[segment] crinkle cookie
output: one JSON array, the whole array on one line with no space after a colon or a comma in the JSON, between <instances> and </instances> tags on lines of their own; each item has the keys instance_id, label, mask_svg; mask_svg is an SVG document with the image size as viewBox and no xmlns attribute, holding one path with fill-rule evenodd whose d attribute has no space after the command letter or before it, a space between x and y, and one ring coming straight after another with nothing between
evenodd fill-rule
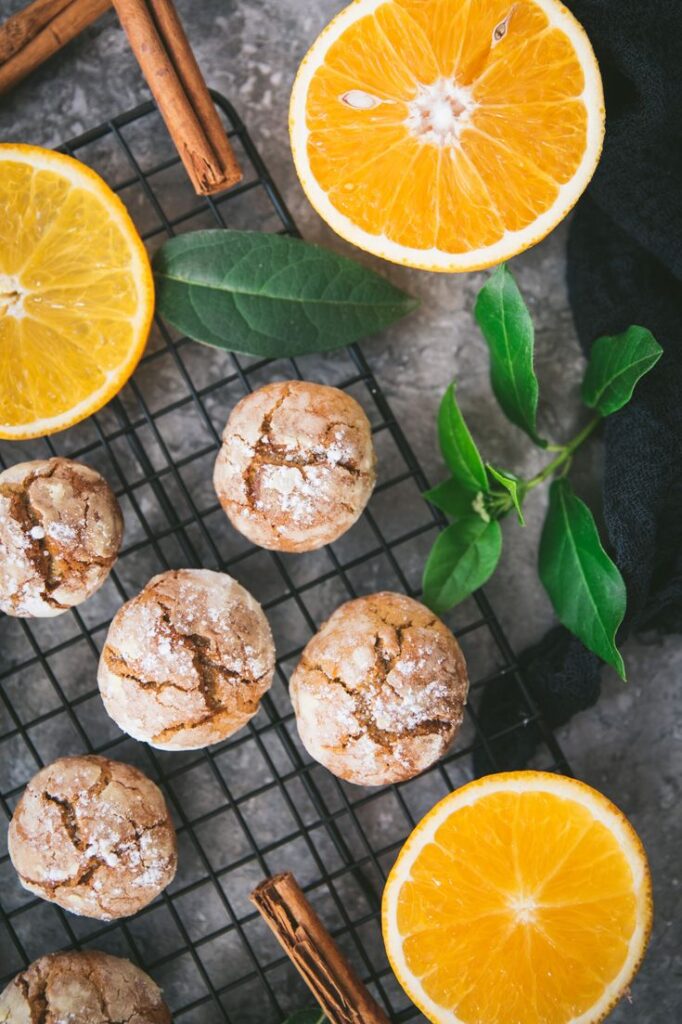
<instances>
[{"instance_id":1,"label":"crinkle cookie","mask_svg":"<svg viewBox=\"0 0 682 1024\"><path fill-rule=\"evenodd\" d=\"M264 548L292 552L314 550L337 539L354 524L367 504L374 486L376 461L369 420L356 400L337 388L297 380L268 384L242 399L233 409L224 431L214 473L214 485L221 504L234 527L254 543Z\"/></svg>"},{"instance_id":2,"label":"crinkle cookie","mask_svg":"<svg viewBox=\"0 0 682 1024\"><path fill-rule=\"evenodd\" d=\"M461 725L468 688L467 666L456 638L438 617L417 601L397 593L383 592L343 603L307 644L289 685L300 737L309 754L339 777L358 785L373 786L406 780L425 770L446 752Z\"/></svg>"},{"instance_id":3,"label":"crinkle cookie","mask_svg":"<svg viewBox=\"0 0 682 1024\"><path fill-rule=\"evenodd\" d=\"M38 959L13 979L0 995L0 1024L108 1024L171 1024L171 1016L160 989L150 977L129 961L97 951L55 953Z\"/></svg>"},{"instance_id":4,"label":"crinkle cookie","mask_svg":"<svg viewBox=\"0 0 682 1024\"><path fill-rule=\"evenodd\" d=\"M123 520L118 502L106 479L89 467L63 457L16 464L0 474L0 610L18 617L46 617L58 615L89 598L105 581L118 555L123 535Z\"/></svg>"},{"instance_id":5,"label":"crinkle cookie","mask_svg":"<svg viewBox=\"0 0 682 1024\"><path fill-rule=\"evenodd\" d=\"M207 570L182 569L166 572L153 578L135 598L125 604L113 618L100 658L98 681L105 708L120 728L133 737L163 749L192 749L219 742L243 726L258 710L262 696L270 687L274 671L275 655L271 629L260 605L239 583L226 574Z\"/></svg>"},{"instance_id":6,"label":"crinkle cookie","mask_svg":"<svg viewBox=\"0 0 682 1024\"><path fill-rule=\"evenodd\" d=\"M176 835L164 797L159 788L136 767L97 756L86 755L61 758L37 773L27 786L15 810L9 828L9 853L23 887L75 914L106 920L132 915L152 901L173 879L177 865Z\"/></svg>"}]
</instances>

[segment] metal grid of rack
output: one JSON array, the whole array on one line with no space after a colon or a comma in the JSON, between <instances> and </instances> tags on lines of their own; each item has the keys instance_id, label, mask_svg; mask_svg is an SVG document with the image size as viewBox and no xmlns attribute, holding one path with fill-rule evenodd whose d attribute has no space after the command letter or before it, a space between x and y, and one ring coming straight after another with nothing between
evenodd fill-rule
<instances>
[{"instance_id":1,"label":"metal grid of rack","mask_svg":"<svg viewBox=\"0 0 682 1024\"><path fill-rule=\"evenodd\" d=\"M306 641L324 619L341 601L379 589L397 589L417 597L424 556L443 521L419 496L428 484L359 347L322 357L256 361L194 344L157 323L139 370L120 396L90 420L48 440L0 445L0 465L57 454L85 460L103 472L118 494L126 518L126 537L119 562L108 583L86 605L52 620L0 620L0 987L35 957L62 947L99 948L134 959L159 981L178 1021L278 1024L291 1010L311 1002L305 988L247 899L250 889L267 874L290 868L392 1020L421 1020L392 977L381 943L379 907L383 878L412 826L436 800L471 776L470 755L479 746L496 766L496 745L510 735L484 735L475 711L487 685L518 687L527 711L513 729L535 729L542 740L537 766L550 770L568 770L559 746L528 697L507 642L487 599L480 592L448 618L468 659L472 684L465 724L449 757L414 781L377 790L346 786L310 759L298 741L285 683ZM262 603L272 623L279 656L276 682L254 721L230 740L204 751L167 754L123 736L104 713L95 683L97 658L112 614L156 572L182 565L224 569L238 578ZM361 521L333 546L307 555L285 556L256 549L231 530L210 486L212 465L227 412L240 396L265 382L294 376L317 380L347 389L363 404L372 422L380 473L377 489ZM20 889L7 855L5 826L26 782L39 767L60 755L83 752L104 753L139 766L163 787L178 829L180 868L168 892L132 919L108 924L74 917ZM192 193L153 104L146 103L61 147L102 172L126 203L151 252L174 232L225 225L298 234L295 223L237 113L221 96L214 96L246 172L243 183L218 198L198 200Z\"/></svg>"}]
</instances>

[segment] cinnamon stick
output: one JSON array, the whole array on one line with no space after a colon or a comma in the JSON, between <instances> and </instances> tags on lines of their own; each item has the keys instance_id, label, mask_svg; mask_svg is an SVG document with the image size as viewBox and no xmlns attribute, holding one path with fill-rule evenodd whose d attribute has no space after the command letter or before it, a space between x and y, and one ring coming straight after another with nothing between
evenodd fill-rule
<instances>
[{"instance_id":1,"label":"cinnamon stick","mask_svg":"<svg viewBox=\"0 0 682 1024\"><path fill-rule=\"evenodd\" d=\"M0 28L0 61L4 63L30 41L51 19L72 1L70 0L35 0L29 6L7 19Z\"/></svg>"},{"instance_id":2,"label":"cinnamon stick","mask_svg":"<svg viewBox=\"0 0 682 1024\"><path fill-rule=\"evenodd\" d=\"M45 61L96 20L110 7L110 0L35 0L28 7L16 13L0 26L0 95L5 94Z\"/></svg>"},{"instance_id":3,"label":"cinnamon stick","mask_svg":"<svg viewBox=\"0 0 682 1024\"><path fill-rule=\"evenodd\" d=\"M242 175L222 123L213 103L182 26L171 0L113 0L114 6L161 114L197 193L206 195L225 190L241 180Z\"/></svg>"},{"instance_id":4,"label":"cinnamon stick","mask_svg":"<svg viewBox=\"0 0 682 1024\"><path fill-rule=\"evenodd\" d=\"M389 1024L389 1020L345 958L309 903L292 874L284 873L266 879L251 893L250 897L301 975L332 1024Z\"/></svg>"}]
</instances>

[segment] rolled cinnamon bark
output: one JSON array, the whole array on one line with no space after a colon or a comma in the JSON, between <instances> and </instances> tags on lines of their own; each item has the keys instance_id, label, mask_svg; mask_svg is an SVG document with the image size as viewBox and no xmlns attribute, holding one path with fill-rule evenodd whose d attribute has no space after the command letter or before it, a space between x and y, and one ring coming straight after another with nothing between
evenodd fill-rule
<instances>
[{"instance_id":1,"label":"rolled cinnamon bark","mask_svg":"<svg viewBox=\"0 0 682 1024\"><path fill-rule=\"evenodd\" d=\"M250 897L301 975L332 1024L390 1024L389 1020L345 958L311 906L291 873L284 873L266 879L252 892Z\"/></svg>"},{"instance_id":2,"label":"rolled cinnamon bark","mask_svg":"<svg viewBox=\"0 0 682 1024\"><path fill-rule=\"evenodd\" d=\"M196 192L201 195L213 194L227 189L240 181L242 174L220 117L214 105L179 18L171 0L113 0L116 11ZM35 0L29 6L6 21L0 28L0 95L8 91L107 10L112 0Z\"/></svg>"},{"instance_id":3,"label":"rolled cinnamon bark","mask_svg":"<svg viewBox=\"0 0 682 1024\"><path fill-rule=\"evenodd\" d=\"M0 27L0 62L5 62L20 50L46 26L58 13L70 4L73 0L35 0L24 9L9 17Z\"/></svg>"},{"instance_id":4,"label":"rolled cinnamon bark","mask_svg":"<svg viewBox=\"0 0 682 1024\"><path fill-rule=\"evenodd\" d=\"M33 71L96 20L110 7L110 0L35 0L31 4L8 19L0 27L0 95L7 93Z\"/></svg>"},{"instance_id":5,"label":"rolled cinnamon bark","mask_svg":"<svg viewBox=\"0 0 682 1024\"><path fill-rule=\"evenodd\" d=\"M161 114L197 193L205 195L225 190L241 180L242 175L222 123L213 103L177 14L171 0L113 0L114 6Z\"/></svg>"}]
</instances>

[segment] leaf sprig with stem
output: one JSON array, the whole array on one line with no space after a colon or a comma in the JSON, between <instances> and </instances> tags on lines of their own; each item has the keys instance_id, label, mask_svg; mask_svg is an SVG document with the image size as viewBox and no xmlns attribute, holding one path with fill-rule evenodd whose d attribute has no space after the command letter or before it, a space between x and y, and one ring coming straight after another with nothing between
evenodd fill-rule
<instances>
[{"instance_id":1,"label":"leaf sprig with stem","mask_svg":"<svg viewBox=\"0 0 682 1024\"><path fill-rule=\"evenodd\" d=\"M566 444L551 444L538 435L536 421L539 387L533 364L534 332L531 317L511 272L502 264L490 276L477 297L475 315L489 349L491 386L505 416L552 456L542 470L527 480L483 460L457 404L455 383L445 391L438 414L439 442L451 476L423 496L454 521L435 540L424 568L423 585L425 602L439 614L459 603L487 581L498 564L502 549L501 519L513 511L524 526L523 505L530 492L551 479L548 509L540 541L538 567L540 578L561 623L625 679L625 667L615 639L626 610L626 589L620 572L603 548L593 514L572 489L567 477L574 454L604 419L628 403L639 379L655 365L663 351L647 328L633 325L620 335L601 337L594 342L582 386L582 400L595 416Z\"/></svg>"}]
</instances>

